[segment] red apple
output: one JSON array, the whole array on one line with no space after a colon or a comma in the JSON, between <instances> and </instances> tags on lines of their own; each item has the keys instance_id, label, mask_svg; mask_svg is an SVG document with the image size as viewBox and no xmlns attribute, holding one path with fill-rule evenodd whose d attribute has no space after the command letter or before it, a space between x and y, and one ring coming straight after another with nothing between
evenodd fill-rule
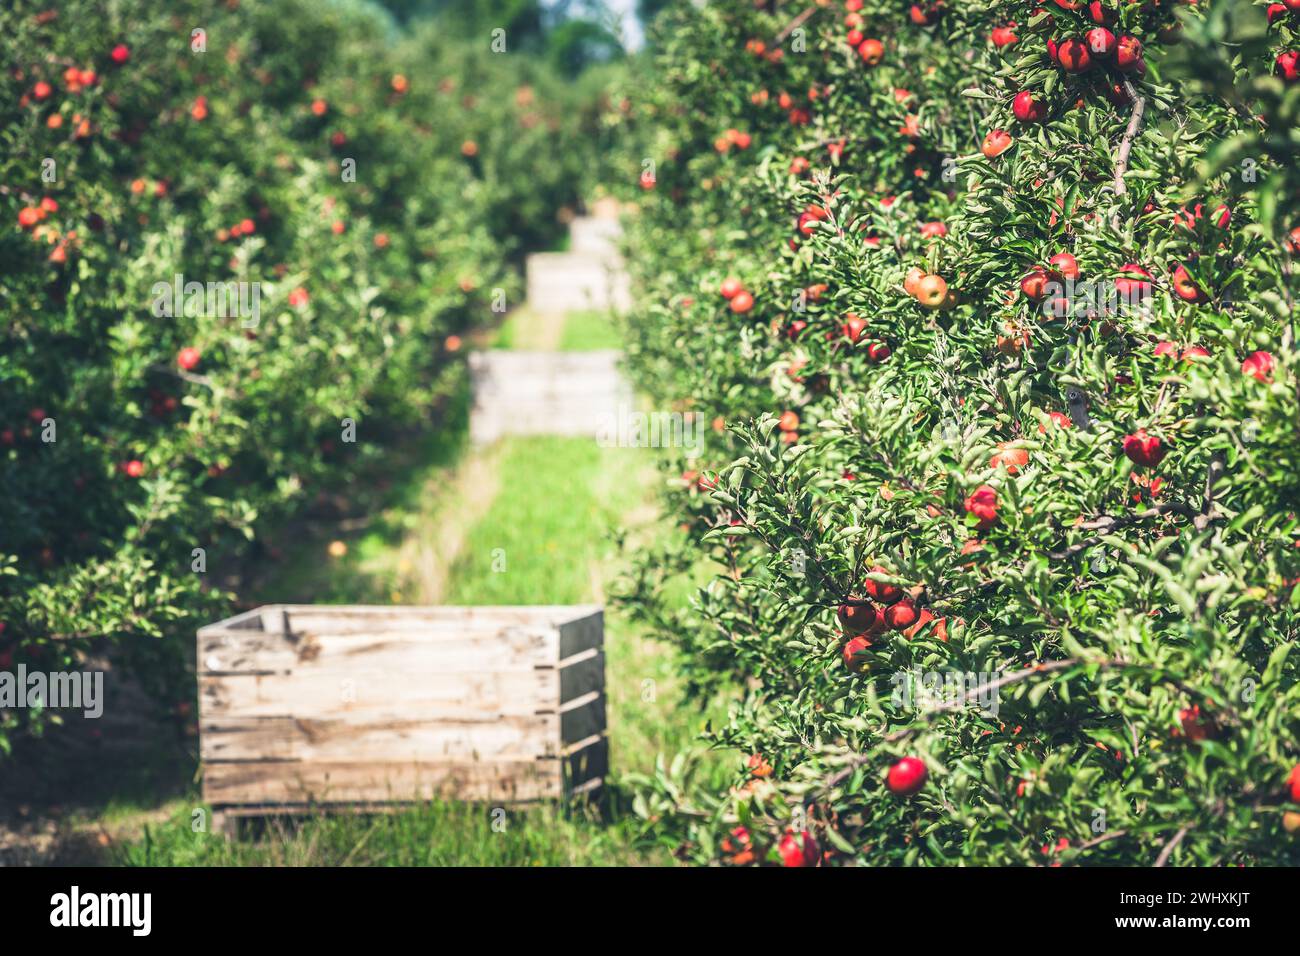
<instances>
[{"instance_id":1,"label":"red apple","mask_svg":"<svg viewBox=\"0 0 1300 956\"><path fill-rule=\"evenodd\" d=\"M1271 383L1275 362L1274 356L1269 351L1255 351L1242 362L1241 370L1243 374L1250 376L1263 383Z\"/></svg>"},{"instance_id":2,"label":"red apple","mask_svg":"<svg viewBox=\"0 0 1300 956\"><path fill-rule=\"evenodd\" d=\"M1209 298L1193 279L1184 264L1179 263L1171 274L1171 284L1176 295L1183 300L1197 304L1208 302Z\"/></svg>"},{"instance_id":3,"label":"red apple","mask_svg":"<svg viewBox=\"0 0 1300 956\"><path fill-rule=\"evenodd\" d=\"M784 867L808 867L815 866L818 861L818 850L817 845L811 834L806 830L797 835L792 831L787 831L779 843L778 851Z\"/></svg>"},{"instance_id":4,"label":"red apple","mask_svg":"<svg viewBox=\"0 0 1300 956\"><path fill-rule=\"evenodd\" d=\"M898 601L887 608L884 613L885 622L892 630L906 630L915 624L918 619L918 612L912 601L906 597L901 597Z\"/></svg>"},{"instance_id":5,"label":"red apple","mask_svg":"<svg viewBox=\"0 0 1300 956\"><path fill-rule=\"evenodd\" d=\"M898 761L889 769L886 783L887 787L892 793L902 796L909 796L918 792L924 785L928 776L928 771L925 765L920 759L913 757L905 757Z\"/></svg>"},{"instance_id":6,"label":"red apple","mask_svg":"<svg viewBox=\"0 0 1300 956\"><path fill-rule=\"evenodd\" d=\"M860 659L857 655L871 647L871 642L865 634L860 634L845 642L841 652L843 661L847 669L856 674L868 668L866 662Z\"/></svg>"},{"instance_id":7,"label":"red apple","mask_svg":"<svg viewBox=\"0 0 1300 956\"><path fill-rule=\"evenodd\" d=\"M1125 455L1135 464L1146 467L1155 467L1165 456L1168 450L1163 447L1160 437L1148 435L1145 429L1140 429L1123 439L1122 446Z\"/></svg>"},{"instance_id":8,"label":"red apple","mask_svg":"<svg viewBox=\"0 0 1300 956\"><path fill-rule=\"evenodd\" d=\"M982 485L964 500L963 506L966 512L975 516L978 520L977 530L986 530L997 523L999 502L996 489L988 485Z\"/></svg>"},{"instance_id":9,"label":"red apple","mask_svg":"<svg viewBox=\"0 0 1300 956\"><path fill-rule=\"evenodd\" d=\"M1029 91L1021 91L1014 99L1012 109L1016 119L1023 123L1040 123L1046 118L1047 112L1045 106L1034 99L1033 94Z\"/></svg>"},{"instance_id":10,"label":"red apple","mask_svg":"<svg viewBox=\"0 0 1300 956\"><path fill-rule=\"evenodd\" d=\"M878 615L876 607L868 602L856 603L856 599L849 599L855 603L847 603L840 606L837 613L838 620L848 633L854 635L864 634L875 625Z\"/></svg>"},{"instance_id":11,"label":"red apple","mask_svg":"<svg viewBox=\"0 0 1300 956\"><path fill-rule=\"evenodd\" d=\"M990 160L1009 150L1013 144L1013 139L1009 133L1001 129L996 129L989 132L984 139L981 149L984 156Z\"/></svg>"},{"instance_id":12,"label":"red apple","mask_svg":"<svg viewBox=\"0 0 1300 956\"><path fill-rule=\"evenodd\" d=\"M1093 55L1098 58L1108 58L1112 56L1117 46L1117 40L1114 33L1104 27L1097 27L1088 31L1085 36L1086 44Z\"/></svg>"},{"instance_id":13,"label":"red apple","mask_svg":"<svg viewBox=\"0 0 1300 956\"><path fill-rule=\"evenodd\" d=\"M1287 83L1293 82L1300 78L1300 53L1293 51L1289 51L1278 55L1275 61L1276 71Z\"/></svg>"},{"instance_id":14,"label":"red apple","mask_svg":"<svg viewBox=\"0 0 1300 956\"><path fill-rule=\"evenodd\" d=\"M1137 38L1130 36L1123 36L1117 42L1115 56L1115 63L1117 68L1124 72L1140 71L1144 66L1142 55L1142 44Z\"/></svg>"},{"instance_id":15,"label":"red apple","mask_svg":"<svg viewBox=\"0 0 1300 956\"><path fill-rule=\"evenodd\" d=\"M992 43L997 47L1002 48L1013 44L1017 42L1019 38L1014 31L1015 23L1004 26L995 28L991 31L990 38Z\"/></svg>"},{"instance_id":16,"label":"red apple","mask_svg":"<svg viewBox=\"0 0 1300 956\"><path fill-rule=\"evenodd\" d=\"M1129 262L1120 268L1120 277L1115 280L1116 289L1121 298L1128 304L1135 304L1151 294L1153 286L1151 273L1139 265Z\"/></svg>"},{"instance_id":17,"label":"red apple","mask_svg":"<svg viewBox=\"0 0 1300 956\"><path fill-rule=\"evenodd\" d=\"M1071 73L1084 73L1092 67L1092 58L1087 44L1077 38L1068 38L1060 44L1057 51L1056 59L1063 69Z\"/></svg>"},{"instance_id":18,"label":"red apple","mask_svg":"<svg viewBox=\"0 0 1300 956\"><path fill-rule=\"evenodd\" d=\"M867 577L862 588L870 597L883 604L891 604L903 598L903 592L898 586L883 582L879 582ZM893 571L877 564L871 568L869 573L891 575Z\"/></svg>"}]
</instances>

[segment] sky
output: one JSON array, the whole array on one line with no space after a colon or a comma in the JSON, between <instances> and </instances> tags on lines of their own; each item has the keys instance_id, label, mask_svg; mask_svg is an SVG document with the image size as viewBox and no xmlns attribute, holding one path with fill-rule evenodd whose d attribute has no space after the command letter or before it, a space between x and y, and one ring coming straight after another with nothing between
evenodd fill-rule
<instances>
[{"instance_id":1,"label":"sky","mask_svg":"<svg viewBox=\"0 0 1300 956\"><path fill-rule=\"evenodd\" d=\"M638 49L643 45L644 37L641 25L635 14L636 0L605 0L606 5L622 19L625 46L630 50Z\"/></svg>"}]
</instances>

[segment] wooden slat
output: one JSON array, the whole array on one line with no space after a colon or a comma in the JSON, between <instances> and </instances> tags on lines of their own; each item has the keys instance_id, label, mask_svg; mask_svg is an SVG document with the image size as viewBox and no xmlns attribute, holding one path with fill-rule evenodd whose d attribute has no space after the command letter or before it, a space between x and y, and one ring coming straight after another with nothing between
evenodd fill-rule
<instances>
[{"instance_id":1,"label":"wooden slat","mask_svg":"<svg viewBox=\"0 0 1300 956\"><path fill-rule=\"evenodd\" d=\"M313 674L363 668L374 663L394 672L403 670L451 672L525 669L556 664L561 658L561 633L554 629L528 629L512 626L503 629L471 630L461 627L426 627L418 630L372 630L347 633L319 633L269 634L258 631L207 632L198 638L198 667L200 673L269 673L292 670L311 680Z\"/></svg>"},{"instance_id":2,"label":"wooden slat","mask_svg":"<svg viewBox=\"0 0 1300 956\"><path fill-rule=\"evenodd\" d=\"M559 675L559 703L567 702L593 691L602 690L604 683L604 658L603 651L593 648L563 661L558 669Z\"/></svg>"},{"instance_id":3,"label":"wooden slat","mask_svg":"<svg viewBox=\"0 0 1300 956\"><path fill-rule=\"evenodd\" d=\"M471 607L447 606L408 607L350 605L287 605L282 608L287 612L291 631L324 631L340 633L350 630L393 629L397 630L420 629L429 626L468 626L472 628L515 625L531 627L557 627L571 620L588 616L601 608L597 605L565 606L559 605Z\"/></svg>"},{"instance_id":4,"label":"wooden slat","mask_svg":"<svg viewBox=\"0 0 1300 956\"><path fill-rule=\"evenodd\" d=\"M559 711L560 728L559 739L563 745L571 745L592 736L600 734L606 730L606 703L603 693L593 692L563 705Z\"/></svg>"},{"instance_id":5,"label":"wooden slat","mask_svg":"<svg viewBox=\"0 0 1300 956\"><path fill-rule=\"evenodd\" d=\"M559 654L561 659L571 658L578 653L603 646L603 609L597 608L589 613L565 622L559 626Z\"/></svg>"},{"instance_id":6,"label":"wooden slat","mask_svg":"<svg viewBox=\"0 0 1300 956\"><path fill-rule=\"evenodd\" d=\"M362 719L401 717L464 719L496 714L527 715L553 707L560 698L561 680L557 668L489 673L440 673L423 670L401 673L383 667L332 672L317 671L309 681L300 673L261 675L199 675L201 717L206 721L234 717L268 717L331 718L353 713Z\"/></svg>"},{"instance_id":7,"label":"wooden slat","mask_svg":"<svg viewBox=\"0 0 1300 956\"><path fill-rule=\"evenodd\" d=\"M602 735L583 746L576 748L563 758L563 772L567 792L589 781L602 778L608 773L609 750L607 738Z\"/></svg>"},{"instance_id":8,"label":"wooden slat","mask_svg":"<svg viewBox=\"0 0 1300 956\"><path fill-rule=\"evenodd\" d=\"M201 755L204 761L275 760L305 762L425 762L516 759L558 756L562 745L561 716L557 714L500 715L478 720L392 718L376 720L356 719L234 718L201 723ZM594 727L594 715L584 712L573 715L574 733L581 727Z\"/></svg>"},{"instance_id":9,"label":"wooden slat","mask_svg":"<svg viewBox=\"0 0 1300 956\"><path fill-rule=\"evenodd\" d=\"M562 797L561 761L552 759L465 763L393 763L326 762L302 764L268 763L211 763L204 766L203 798L215 806L282 803L333 803L415 801L449 796L470 801L512 801Z\"/></svg>"}]
</instances>

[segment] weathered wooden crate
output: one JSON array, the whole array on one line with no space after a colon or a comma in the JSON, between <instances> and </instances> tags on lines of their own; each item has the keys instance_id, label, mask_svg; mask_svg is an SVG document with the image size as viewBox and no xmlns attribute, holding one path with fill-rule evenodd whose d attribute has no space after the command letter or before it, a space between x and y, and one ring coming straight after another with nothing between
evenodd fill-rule
<instances>
[{"instance_id":1,"label":"weathered wooden crate","mask_svg":"<svg viewBox=\"0 0 1300 956\"><path fill-rule=\"evenodd\" d=\"M599 788L607 768L602 609L596 606L478 607L401 607L278 605L263 607L199 629L197 641L203 795L225 827L228 816L263 815L326 808L379 809L437 797L503 803L567 797Z\"/></svg>"}]
</instances>

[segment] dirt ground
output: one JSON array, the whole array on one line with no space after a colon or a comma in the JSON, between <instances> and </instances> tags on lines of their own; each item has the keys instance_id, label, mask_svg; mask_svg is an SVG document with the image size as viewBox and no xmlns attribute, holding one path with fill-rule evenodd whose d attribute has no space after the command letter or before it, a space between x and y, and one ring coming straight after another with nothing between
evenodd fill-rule
<instances>
[{"instance_id":1,"label":"dirt ground","mask_svg":"<svg viewBox=\"0 0 1300 956\"><path fill-rule=\"evenodd\" d=\"M105 669L103 716L88 720L79 712L67 711L61 724L48 727L41 737L18 740L12 757L0 764L0 866L93 864L111 862L114 844L121 839L138 836L143 823L167 818L174 810L175 801L190 791L197 766L197 738L188 734L192 720L161 714L139 685L103 660L88 661L87 669Z\"/></svg>"}]
</instances>

